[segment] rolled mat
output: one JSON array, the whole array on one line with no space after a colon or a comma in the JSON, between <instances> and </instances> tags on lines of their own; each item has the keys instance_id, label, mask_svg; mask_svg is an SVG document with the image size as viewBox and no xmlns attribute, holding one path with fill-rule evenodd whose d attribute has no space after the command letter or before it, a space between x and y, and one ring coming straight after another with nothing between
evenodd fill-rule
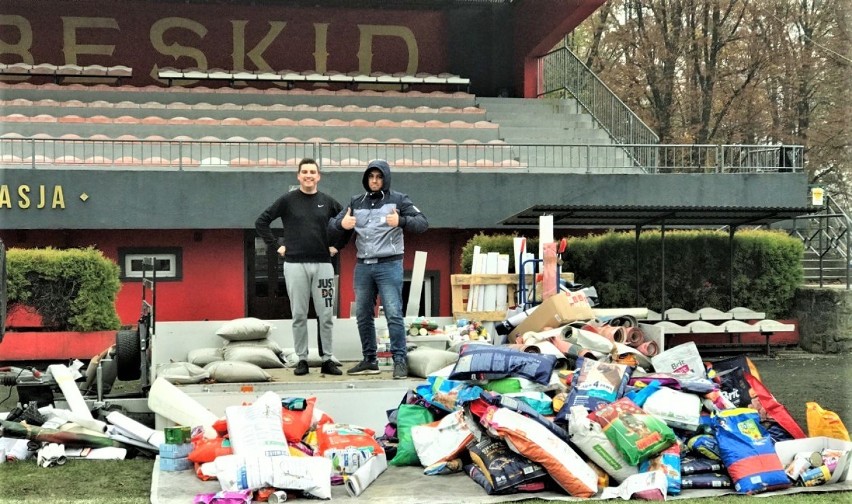
<instances>
[{"instance_id":1,"label":"rolled mat","mask_svg":"<svg viewBox=\"0 0 852 504\"><path fill-rule=\"evenodd\" d=\"M385 453L381 453L369 459L345 480L344 484L347 492L350 497L357 497L383 472L387 469L387 461Z\"/></svg>"},{"instance_id":2,"label":"rolled mat","mask_svg":"<svg viewBox=\"0 0 852 504\"><path fill-rule=\"evenodd\" d=\"M649 340L642 343L638 346L636 348L639 352L648 357L656 356L659 352L659 345L655 341Z\"/></svg>"},{"instance_id":3,"label":"rolled mat","mask_svg":"<svg viewBox=\"0 0 852 504\"><path fill-rule=\"evenodd\" d=\"M608 339L617 343L625 343L626 339L626 332L624 327L616 326L604 326L597 328L597 332Z\"/></svg>"},{"instance_id":4,"label":"rolled mat","mask_svg":"<svg viewBox=\"0 0 852 504\"><path fill-rule=\"evenodd\" d=\"M630 346L637 347L645 341L645 337L644 333L640 328L636 327L625 328L626 335L626 339L625 343Z\"/></svg>"}]
</instances>

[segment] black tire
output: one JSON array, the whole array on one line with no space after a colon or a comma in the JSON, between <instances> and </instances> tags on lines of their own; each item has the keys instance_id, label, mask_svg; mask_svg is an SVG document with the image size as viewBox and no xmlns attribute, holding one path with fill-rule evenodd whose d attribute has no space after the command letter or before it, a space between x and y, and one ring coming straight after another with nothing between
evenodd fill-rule
<instances>
[{"instance_id":1,"label":"black tire","mask_svg":"<svg viewBox=\"0 0 852 504\"><path fill-rule=\"evenodd\" d=\"M141 350L138 329L133 330L119 330L116 335L116 350L115 354L116 364L116 376L118 380L125 381L131 381L138 380L141 376Z\"/></svg>"}]
</instances>

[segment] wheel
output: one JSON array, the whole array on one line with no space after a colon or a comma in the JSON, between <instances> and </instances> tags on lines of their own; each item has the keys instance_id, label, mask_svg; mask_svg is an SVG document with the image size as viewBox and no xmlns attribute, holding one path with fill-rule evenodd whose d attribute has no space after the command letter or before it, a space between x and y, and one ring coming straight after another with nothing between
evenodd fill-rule
<instances>
[{"instance_id":1,"label":"wheel","mask_svg":"<svg viewBox=\"0 0 852 504\"><path fill-rule=\"evenodd\" d=\"M117 379L124 381L129 381L138 380L141 376L141 357L140 340L137 328L136 330L119 330L116 335L116 351L115 355L116 365L116 373Z\"/></svg>"}]
</instances>

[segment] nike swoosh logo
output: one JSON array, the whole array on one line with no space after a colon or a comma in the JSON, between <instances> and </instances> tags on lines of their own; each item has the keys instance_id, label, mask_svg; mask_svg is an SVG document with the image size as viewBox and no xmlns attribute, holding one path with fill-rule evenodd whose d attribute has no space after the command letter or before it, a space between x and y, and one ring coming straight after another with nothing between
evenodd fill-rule
<instances>
[{"instance_id":1,"label":"nike swoosh logo","mask_svg":"<svg viewBox=\"0 0 852 504\"><path fill-rule=\"evenodd\" d=\"M317 205L318 208L322 208L325 206L323 205Z\"/></svg>"}]
</instances>

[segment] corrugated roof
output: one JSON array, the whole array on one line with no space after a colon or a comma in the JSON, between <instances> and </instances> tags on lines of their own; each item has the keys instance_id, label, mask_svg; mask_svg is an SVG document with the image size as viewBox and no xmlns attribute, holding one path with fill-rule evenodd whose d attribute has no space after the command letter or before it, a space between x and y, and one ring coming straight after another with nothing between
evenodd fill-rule
<instances>
[{"instance_id":1,"label":"corrugated roof","mask_svg":"<svg viewBox=\"0 0 852 504\"><path fill-rule=\"evenodd\" d=\"M731 226L754 225L763 225L813 213L818 209L811 207L718 207L674 206L558 205L535 205L505 219L499 224L510 227L538 227L539 216L552 215L554 228L594 226L616 227L657 226L664 224L668 226L683 226L726 225Z\"/></svg>"}]
</instances>

